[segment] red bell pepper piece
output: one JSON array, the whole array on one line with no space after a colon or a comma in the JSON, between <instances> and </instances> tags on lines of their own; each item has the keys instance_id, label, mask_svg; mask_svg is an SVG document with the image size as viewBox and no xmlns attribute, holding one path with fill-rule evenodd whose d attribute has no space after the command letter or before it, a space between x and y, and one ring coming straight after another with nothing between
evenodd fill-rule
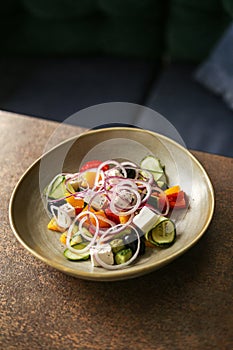
<instances>
[{"instance_id":1,"label":"red bell pepper piece","mask_svg":"<svg viewBox=\"0 0 233 350\"><path fill-rule=\"evenodd\" d=\"M120 222L119 216L115 214L108 208L107 208L104 210L107 217L107 218L117 224L121 223Z\"/></svg>"}]
</instances>

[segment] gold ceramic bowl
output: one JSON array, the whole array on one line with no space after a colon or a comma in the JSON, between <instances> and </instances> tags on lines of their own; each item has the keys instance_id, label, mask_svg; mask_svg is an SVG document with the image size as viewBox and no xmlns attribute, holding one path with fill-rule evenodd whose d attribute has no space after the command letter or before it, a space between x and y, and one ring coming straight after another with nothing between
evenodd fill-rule
<instances>
[{"instance_id":1,"label":"gold ceramic bowl","mask_svg":"<svg viewBox=\"0 0 233 350\"><path fill-rule=\"evenodd\" d=\"M83 279L104 281L128 279L146 274L167 264L184 253L198 241L206 230L211 220L214 209L214 195L211 183L204 169L190 152L172 140L159 134L144 130L125 127L117 127L91 131L65 141L47 153L33 164L22 177L16 186L12 194L9 208L10 224L15 235L21 244L37 258L49 265L67 274ZM130 266L121 270L111 271L98 267L92 268L90 261L80 262L73 262L66 260L62 253L64 249L59 242L59 234L47 230L48 218L41 196L41 191L55 175L61 172L76 172L80 165L88 160L97 158L102 160L111 159L128 159L137 163L149 153L158 157L165 166L170 186L179 184L189 196L190 204L188 210L178 211L173 215L177 228L177 239L174 245L165 249L147 249L147 253Z\"/></svg>"}]
</instances>

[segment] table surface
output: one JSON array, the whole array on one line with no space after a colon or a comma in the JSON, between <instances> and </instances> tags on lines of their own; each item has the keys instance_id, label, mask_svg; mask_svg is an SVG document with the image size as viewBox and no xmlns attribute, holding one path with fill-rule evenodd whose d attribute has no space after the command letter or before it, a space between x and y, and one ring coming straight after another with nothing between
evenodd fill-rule
<instances>
[{"instance_id":1,"label":"table surface","mask_svg":"<svg viewBox=\"0 0 233 350\"><path fill-rule=\"evenodd\" d=\"M205 168L212 182L215 192L216 206L212 222L204 235L196 245L182 256L163 268L147 275L130 280L114 282L93 282L74 278L58 271L38 260L22 247L13 234L9 224L8 213L9 198L16 183L25 170L41 155L48 140L57 143L64 139L82 132L82 128L66 125L53 141L53 133L58 127L58 123L0 111L0 164L1 174L0 231L1 237L0 250L1 254L0 279L1 291L0 349L154 349L158 350L191 349L233 349L233 221L232 217L233 197L232 175L233 171L233 159L200 152L192 152Z\"/></svg>"}]
</instances>

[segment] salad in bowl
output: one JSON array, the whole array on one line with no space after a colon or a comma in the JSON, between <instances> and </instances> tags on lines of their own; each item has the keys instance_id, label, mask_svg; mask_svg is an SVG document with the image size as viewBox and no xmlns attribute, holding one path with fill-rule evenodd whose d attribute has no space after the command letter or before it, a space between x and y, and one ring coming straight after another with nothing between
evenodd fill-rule
<instances>
[{"instance_id":1,"label":"salad in bowl","mask_svg":"<svg viewBox=\"0 0 233 350\"><path fill-rule=\"evenodd\" d=\"M146 249L163 249L168 248L176 242L176 224L170 217L172 210L187 209L188 205L188 197L178 184L169 188L165 168L157 158L151 155L147 155L137 164L130 161L117 161L112 159L104 161L94 160L86 162L76 173L61 173L56 175L45 189L44 195L50 218L48 225L49 230L58 232L60 241L64 247L63 252L65 258L73 262L89 260L92 267L100 267L111 270L122 269L131 264L145 254Z\"/></svg>"},{"instance_id":2,"label":"salad in bowl","mask_svg":"<svg viewBox=\"0 0 233 350\"><path fill-rule=\"evenodd\" d=\"M31 165L22 176L15 187L9 205L9 216L12 229L19 242L34 256L48 265L66 274L87 280L112 281L134 278L151 272L171 262L192 247L202 236L208 227L214 211L214 194L212 184L205 170L192 153L170 138L154 132L126 127L116 127L97 130L93 130L70 138L50 149Z\"/></svg>"}]
</instances>

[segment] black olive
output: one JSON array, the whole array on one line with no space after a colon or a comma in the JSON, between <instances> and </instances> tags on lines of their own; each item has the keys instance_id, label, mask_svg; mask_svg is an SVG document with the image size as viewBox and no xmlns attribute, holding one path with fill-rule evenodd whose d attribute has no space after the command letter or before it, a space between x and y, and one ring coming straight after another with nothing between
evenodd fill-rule
<instances>
[{"instance_id":1,"label":"black olive","mask_svg":"<svg viewBox=\"0 0 233 350\"><path fill-rule=\"evenodd\" d=\"M137 248L137 236L133 233L129 233L131 234L127 234L122 238L123 240L123 244L127 247L131 249L134 254Z\"/></svg>"},{"instance_id":2,"label":"black olive","mask_svg":"<svg viewBox=\"0 0 233 350\"><path fill-rule=\"evenodd\" d=\"M139 255L144 255L145 253L145 241L142 237L140 240L140 246Z\"/></svg>"},{"instance_id":3,"label":"black olive","mask_svg":"<svg viewBox=\"0 0 233 350\"><path fill-rule=\"evenodd\" d=\"M136 252L138 244L138 240L136 234L132 233L128 234L127 234L122 238L123 242L124 245L132 250L133 254ZM141 238L140 240L140 244L139 255L143 255L145 252L145 244L144 239Z\"/></svg>"},{"instance_id":4,"label":"black olive","mask_svg":"<svg viewBox=\"0 0 233 350\"><path fill-rule=\"evenodd\" d=\"M136 174L135 170L131 168L127 169L126 167L127 177L127 178L131 178L134 179Z\"/></svg>"}]
</instances>

